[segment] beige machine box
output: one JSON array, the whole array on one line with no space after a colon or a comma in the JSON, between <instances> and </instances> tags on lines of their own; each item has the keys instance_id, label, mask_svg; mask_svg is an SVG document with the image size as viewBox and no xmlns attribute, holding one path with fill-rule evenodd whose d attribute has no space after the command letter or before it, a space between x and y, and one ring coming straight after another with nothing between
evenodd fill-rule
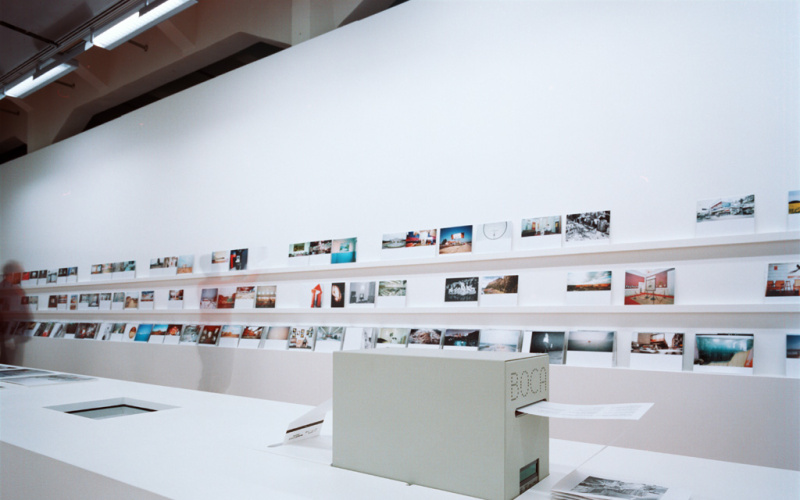
<instances>
[{"instance_id":1,"label":"beige machine box","mask_svg":"<svg viewBox=\"0 0 800 500\"><path fill-rule=\"evenodd\" d=\"M516 414L516 409L549 398L549 367L547 355L460 351L388 349L384 350L335 352L333 359L333 466L486 499L513 499L549 474L549 424L547 418Z\"/></svg>"}]
</instances>

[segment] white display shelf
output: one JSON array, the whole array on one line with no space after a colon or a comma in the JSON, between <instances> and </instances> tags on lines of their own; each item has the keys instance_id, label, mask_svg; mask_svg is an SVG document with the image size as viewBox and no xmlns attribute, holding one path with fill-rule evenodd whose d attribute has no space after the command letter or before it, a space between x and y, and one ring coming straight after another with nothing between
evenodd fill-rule
<instances>
[{"instance_id":1,"label":"white display shelf","mask_svg":"<svg viewBox=\"0 0 800 500\"><path fill-rule=\"evenodd\" d=\"M673 262L689 260L717 259L800 254L800 231L791 231L745 235L696 238L658 241L569 246L538 250L519 250L497 253L438 256L433 258L370 261L347 264L332 264L296 267L278 267L265 269L136 278L130 279L93 281L37 286L22 286L27 292L38 293L59 290L101 290L111 288L163 287L175 283L181 286L196 285L209 281L220 284L248 283L344 277L375 276L400 276L454 272L481 271L509 269L529 269L566 266L595 265L647 262Z\"/></svg>"}]
</instances>

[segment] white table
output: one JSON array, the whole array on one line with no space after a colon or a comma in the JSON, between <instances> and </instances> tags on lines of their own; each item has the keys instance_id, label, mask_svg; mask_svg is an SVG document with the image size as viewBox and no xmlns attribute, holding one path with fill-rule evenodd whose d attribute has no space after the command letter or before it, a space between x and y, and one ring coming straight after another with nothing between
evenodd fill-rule
<instances>
[{"instance_id":1,"label":"white table","mask_svg":"<svg viewBox=\"0 0 800 500\"><path fill-rule=\"evenodd\" d=\"M401 499L433 499L466 498L459 495L331 467L330 422L326 422L322 437L295 446L270 448L270 444L281 442L288 423L308 410L307 406L108 379L90 381L38 387L23 387L1 382L0 402L0 495L4 500L22 498L87 498L106 498L245 499L250 498ZM694 499L800 499L800 472L775 469L560 440L551 440L551 475L519 498L549 498L550 487L579 465L591 472L613 478L622 471L652 483L691 489ZM50 406L123 397L174 406L178 408L102 420L93 420L45 408Z\"/></svg>"}]
</instances>

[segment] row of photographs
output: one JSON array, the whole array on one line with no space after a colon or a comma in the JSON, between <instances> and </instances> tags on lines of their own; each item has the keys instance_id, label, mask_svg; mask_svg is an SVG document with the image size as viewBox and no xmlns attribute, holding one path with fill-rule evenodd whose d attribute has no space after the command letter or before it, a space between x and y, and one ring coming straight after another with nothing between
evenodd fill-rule
<instances>
[{"instance_id":1,"label":"row of photographs","mask_svg":"<svg viewBox=\"0 0 800 500\"><path fill-rule=\"evenodd\" d=\"M375 304L404 306L407 290L407 279L371 281L320 283L310 285L310 308L330 307L334 308L370 306ZM519 275L491 275L453 278L445 278L443 298L445 303L480 303L490 305L517 305ZM105 292L51 295L47 299L47 310L95 310L154 309L156 291ZM667 305L675 303L675 268L626 270L624 305ZM278 285L242 285L201 289L199 307L203 309L268 309L276 307ZM788 263L769 263L767 267L765 297L800 297L800 262ZM567 272L565 289L568 297L572 295L587 296L591 295L608 296L612 286L612 270ZM9 309L34 311L39 310L39 295L20 296L20 304L9 304ZM169 289L166 299L166 309L183 309L184 289Z\"/></svg>"},{"instance_id":2,"label":"row of photographs","mask_svg":"<svg viewBox=\"0 0 800 500\"><path fill-rule=\"evenodd\" d=\"M86 376L69 374L44 370L20 367L11 365L6 365L0 364L0 382L13 384L21 386L32 387L47 385L53 385L66 383L81 382L96 380L95 378ZM1 383L0 389L5 388Z\"/></svg>"},{"instance_id":3,"label":"row of photographs","mask_svg":"<svg viewBox=\"0 0 800 500\"><path fill-rule=\"evenodd\" d=\"M568 364L602 366L614 366L618 340L616 331L597 330L544 331L491 329L315 326L275 326L223 324L115 323L43 322L21 322L0 324L0 332L22 336L177 344L195 344L212 346L315 351L330 351L379 348L415 348L538 353L547 354L551 364ZM696 333L693 364L709 371L726 368L740 369L753 372L754 333ZM648 368L649 359L660 358L658 365L663 369L681 370L685 351L684 332L634 332L630 341L631 368ZM786 334L786 358L800 360L800 334Z\"/></svg>"},{"instance_id":4,"label":"row of photographs","mask_svg":"<svg viewBox=\"0 0 800 500\"><path fill-rule=\"evenodd\" d=\"M514 225L510 220L476 225L453 226L436 229L412 230L382 234L381 251L420 247L438 247L439 255L473 253L473 243L489 251L510 251ZM521 219L519 236L523 241L541 239L563 239L565 243L609 241L611 232L611 211L596 211L562 215L539 216ZM335 264L356 262L357 238L342 238L289 244L288 258L291 266L305 263L318 264L328 262ZM746 220L753 220L755 216L755 194L698 200L696 206L696 219L698 226ZM26 271L3 276L4 282L12 285L27 284L34 286L77 281L78 267L50 270ZM150 275L193 273L195 255L157 257L150 260ZM91 265L92 279L135 278L136 261L117 262ZM212 269L247 270L248 249L211 252ZM787 215L800 219L800 190L788 191Z\"/></svg>"}]
</instances>

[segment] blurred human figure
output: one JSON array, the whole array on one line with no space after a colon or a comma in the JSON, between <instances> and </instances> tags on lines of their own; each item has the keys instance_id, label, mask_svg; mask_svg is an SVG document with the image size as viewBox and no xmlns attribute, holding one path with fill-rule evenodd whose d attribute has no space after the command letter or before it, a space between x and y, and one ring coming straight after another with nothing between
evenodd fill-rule
<instances>
[{"instance_id":1,"label":"blurred human figure","mask_svg":"<svg viewBox=\"0 0 800 500\"><path fill-rule=\"evenodd\" d=\"M14 276L20 276L23 271L23 269L20 263L12 260L6 263L3 268L3 280L1 284L3 302L0 308L0 323L6 327L0 333L0 364L13 364L16 345L15 339L10 327L10 323L14 321L30 321L31 316L28 310L21 310L22 299L25 295Z\"/></svg>"}]
</instances>

